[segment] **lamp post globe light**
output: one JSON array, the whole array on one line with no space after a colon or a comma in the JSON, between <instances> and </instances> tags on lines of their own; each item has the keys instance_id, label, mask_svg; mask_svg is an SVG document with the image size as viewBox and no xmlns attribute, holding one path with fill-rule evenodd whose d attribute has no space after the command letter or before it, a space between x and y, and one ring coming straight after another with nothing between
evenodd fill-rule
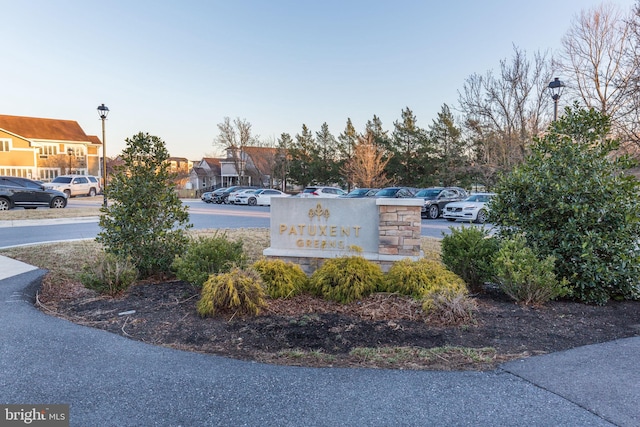
<instances>
[{"instance_id":1,"label":"lamp post globe light","mask_svg":"<svg viewBox=\"0 0 640 427\"><path fill-rule=\"evenodd\" d=\"M106 154L106 146L105 125L105 121L110 110L102 103L97 109L100 118L102 122L102 137L103 153L102 170L103 184L102 188L103 196L103 205L106 209L107 205L107 198L105 190L107 185L107 167L106 163L107 159Z\"/></svg>"},{"instance_id":2,"label":"lamp post globe light","mask_svg":"<svg viewBox=\"0 0 640 427\"><path fill-rule=\"evenodd\" d=\"M67 151L69 158L68 174L70 175L71 174L72 164L72 156L74 155L74 151L72 148L68 148Z\"/></svg>"},{"instance_id":3,"label":"lamp post globe light","mask_svg":"<svg viewBox=\"0 0 640 427\"><path fill-rule=\"evenodd\" d=\"M558 102L562 93L565 84L556 77L554 80L549 83L548 87L551 92L551 97L554 102L554 121L558 120L557 119L558 106Z\"/></svg>"}]
</instances>

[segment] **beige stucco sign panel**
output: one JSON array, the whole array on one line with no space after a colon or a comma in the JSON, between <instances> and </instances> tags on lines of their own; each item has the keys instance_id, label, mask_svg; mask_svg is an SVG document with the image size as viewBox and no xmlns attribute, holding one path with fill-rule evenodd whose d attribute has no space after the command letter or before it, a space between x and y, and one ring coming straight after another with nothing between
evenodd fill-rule
<instances>
[{"instance_id":1,"label":"beige stucco sign panel","mask_svg":"<svg viewBox=\"0 0 640 427\"><path fill-rule=\"evenodd\" d=\"M364 253L378 253L379 217L375 199L295 198L279 198L271 200L271 247L265 251L265 255L307 256L328 258L348 254L354 254L354 246Z\"/></svg>"}]
</instances>

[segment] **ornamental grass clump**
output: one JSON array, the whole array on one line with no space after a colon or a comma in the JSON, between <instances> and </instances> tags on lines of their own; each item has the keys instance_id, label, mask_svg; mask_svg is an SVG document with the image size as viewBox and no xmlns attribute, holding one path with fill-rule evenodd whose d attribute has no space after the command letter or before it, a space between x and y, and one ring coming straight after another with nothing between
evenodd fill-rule
<instances>
[{"instance_id":1,"label":"ornamental grass clump","mask_svg":"<svg viewBox=\"0 0 640 427\"><path fill-rule=\"evenodd\" d=\"M138 276L138 272L130 258L122 258L107 252L101 252L92 262L84 266L83 270L80 276L80 281L86 288L92 289L102 294L114 296L128 289L136 280Z\"/></svg>"},{"instance_id":2,"label":"ornamental grass clump","mask_svg":"<svg viewBox=\"0 0 640 427\"><path fill-rule=\"evenodd\" d=\"M208 280L204 283L201 293L201 298L197 304L197 311L202 317L211 316L223 313L227 313L243 315L257 315L265 304L265 294L262 280L256 272L234 268L229 272L210 276Z\"/></svg>"},{"instance_id":3,"label":"ornamental grass clump","mask_svg":"<svg viewBox=\"0 0 640 427\"><path fill-rule=\"evenodd\" d=\"M393 264L386 275L383 287L379 290L410 296L416 299L422 299L430 292L442 290L466 291L466 287L465 283L461 278L437 261L423 258L417 261L413 261L409 259L404 259Z\"/></svg>"},{"instance_id":4,"label":"ornamental grass clump","mask_svg":"<svg viewBox=\"0 0 640 427\"><path fill-rule=\"evenodd\" d=\"M424 312L428 315L430 319L435 319L444 324L450 325L462 323L468 323L472 321L475 314L478 310L478 306L476 300L470 297L466 289L441 288L427 293L423 299L422 308Z\"/></svg>"},{"instance_id":5,"label":"ornamental grass clump","mask_svg":"<svg viewBox=\"0 0 640 427\"><path fill-rule=\"evenodd\" d=\"M307 288L308 278L299 265L278 259L262 259L255 262L252 267L260 276L265 284L266 292L271 298L288 298L296 295Z\"/></svg>"},{"instance_id":6,"label":"ornamental grass clump","mask_svg":"<svg viewBox=\"0 0 640 427\"><path fill-rule=\"evenodd\" d=\"M211 274L221 273L230 271L233 267L242 268L246 267L246 257L243 250L243 243L241 240L237 241L230 241L226 234L216 235L209 237L199 237L190 240L185 252L181 255L176 257L173 262L172 267L178 278L199 287L201 287Z\"/></svg>"},{"instance_id":7,"label":"ornamental grass clump","mask_svg":"<svg viewBox=\"0 0 640 427\"><path fill-rule=\"evenodd\" d=\"M309 285L312 292L324 298L342 303L347 303L364 298L377 290L385 279L380 266L359 256L345 256L327 260L323 265L312 274Z\"/></svg>"}]
</instances>

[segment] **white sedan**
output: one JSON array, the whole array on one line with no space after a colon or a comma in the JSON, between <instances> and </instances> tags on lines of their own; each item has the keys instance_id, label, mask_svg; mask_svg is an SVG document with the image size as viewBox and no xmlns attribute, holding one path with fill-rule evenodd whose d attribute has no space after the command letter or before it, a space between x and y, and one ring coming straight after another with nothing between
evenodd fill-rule
<instances>
[{"instance_id":1,"label":"white sedan","mask_svg":"<svg viewBox=\"0 0 640 427\"><path fill-rule=\"evenodd\" d=\"M255 187L254 189L241 189L230 193L228 197L228 203L235 204L243 204L238 202L238 198L245 195L251 194L256 191Z\"/></svg>"},{"instance_id":2,"label":"white sedan","mask_svg":"<svg viewBox=\"0 0 640 427\"><path fill-rule=\"evenodd\" d=\"M485 223L488 218L488 209L487 204L495 195L495 193L476 193L461 201L448 203L444 208L442 216L449 221L454 221L458 219L475 222L476 223Z\"/></svg>"},{"instance_id":3,"label":"white sedan","mask_svg":"<svg viewBox=\"0 0 640 427\"><path fill-rule=\"evenodd\" d=\"M272 197L289 197L289 195L281 191L273 189L260 189L250 193L245 193L239 194L236 198L235 204L246 204L251 206L262 205L270 206L270 202Z\"/></svg>"}]
</instances>

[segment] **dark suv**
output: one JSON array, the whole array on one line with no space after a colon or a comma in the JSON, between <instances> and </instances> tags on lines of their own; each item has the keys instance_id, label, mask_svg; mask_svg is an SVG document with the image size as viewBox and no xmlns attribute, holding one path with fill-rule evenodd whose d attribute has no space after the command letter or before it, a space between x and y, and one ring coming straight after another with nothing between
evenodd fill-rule
<instances>
[{"instance_id":1,"label":"dark suv","mask_svg":"<svg viewBox=\"0 0 640 427\"><path fill-rule=\"evenodd\" d=\"M240 190L245 189L257 188L258 187L246 186L233 186L225 188L224 191L218 193L214 191L213 198L213 202L217 204L228 203L228 198L230 193Z\"/></svg>"},{"instance_id":2,"label":"dark suv","mask_svg":"<svg viewBox=\"0 0 640 427\"><path fill-rule=\"evenodd\" d=\"M59 191L51 189L47 189L40 183L25 178L6 176L0 176L0 210L7 210L16 207L22 207L26 209L34 209L38 207L64 208L67 203L67 198L65 194Z\"/></svg>"},{"instance_id":3,"label":"dark suv","mask_svg":"<svg viewBox=\"0 0 640 427\"><path fill-rule=\"evenodd\" d=\"M462 200L469 196L465 189L457 187L432 187L430 188L422 189L415 194L415 197L424 199L424 204L421 210L421 214L422 218L437 219L441 214L446 204Z\"/></svg>"}]
</instances>

